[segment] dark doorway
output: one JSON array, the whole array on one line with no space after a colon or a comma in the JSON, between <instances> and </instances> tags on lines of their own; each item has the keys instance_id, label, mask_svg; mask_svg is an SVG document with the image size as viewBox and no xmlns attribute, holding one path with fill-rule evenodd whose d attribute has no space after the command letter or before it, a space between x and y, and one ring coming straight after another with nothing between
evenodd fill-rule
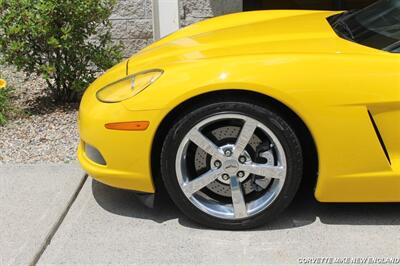
<instances>
[{"instance_id":1,"label":"dark doorway","mask_svg":"<svg viewBox=\"0 0 400 266\"><path fill-rule=\"evenodd\" d=\"M301 9L324 10L341 10L358 9L366 6L376 1L377 0L243 0L243 7L245 11L255 10L272 9Z\"/></svg>"}]
</instances>

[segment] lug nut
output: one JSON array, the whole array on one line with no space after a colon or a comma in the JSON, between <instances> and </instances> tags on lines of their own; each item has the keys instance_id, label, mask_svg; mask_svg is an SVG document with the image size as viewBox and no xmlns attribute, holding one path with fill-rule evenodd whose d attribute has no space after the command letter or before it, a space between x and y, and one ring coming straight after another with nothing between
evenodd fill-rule
<instances>
[{"instance_id":1,"label":"lug nut","mask_svg":"<svg viewBox=\"0 0 400 266\"><path fill-rule=\"evenodd\" d=\"M247 161L246 157L242 156L239 157L239 162L241 163L245 163Z\"/></svg>"},{"instance_id":2,"label":"lug nut","mask_svg":"<svg viewBox=\"0 0 400 266\"><path fill-rule=\"evenodd\" d=\"M229 157L232 155L232 151L230 150L226 150L225 153L226 156Z\"/></svg>"},{"instance_id":3,"label":"lug nut","mask_svg":"<svg viewBox=\"0 0 400 266\"><path fill-rule=\"evenodd\" d=\"M222 164L221 163L221 162L217 160L217 161L214 162L214 166L218 168L220 168Z\"/></svg>"},{"instance_id":4,"label":"lug nut","mask_svg":"<svg viewBox=\"0 0 400 266\"><path fill-rule=\"evenodd\" d=\"M245 173L243 171L239 171L237 174L238 177L240 178L244 177Z\"/></svg>"},{"instance_id":5,"label":"lug nut","mask_svg":"<svg viewBox=\"0 0 400 266\"><path fill-rule=\"evenodd\" d=\"M222 177L222 179L226 181L227 180L230 178L228 174L223 174Z\"/></svg>"}]
</instances>

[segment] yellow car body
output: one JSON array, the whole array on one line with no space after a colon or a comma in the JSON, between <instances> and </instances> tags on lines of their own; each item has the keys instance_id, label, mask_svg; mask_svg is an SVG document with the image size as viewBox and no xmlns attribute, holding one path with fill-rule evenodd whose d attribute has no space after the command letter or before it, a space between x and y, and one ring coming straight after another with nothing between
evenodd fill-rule
<instances>
[{"instance_id":1,"label":"yellow car body","mask_svg":"<svg viewBox=\"0 0 400 266\"><path fill-rule=\"evenodd\" d=\"M111 69L93 83L84 94L79 113L80 141L78 157L83 168L94 178L104 183L115 187L151 193L156 192L153 177L152 159L157 134L169 114L182 104L200 95L212 94L212 92L238 90L257 93L274 99L293 111L306 125L315 143L318 159L318 178L314 196L321 202L400 202L400 54L386 52L358 44L338 37L326 20L335 12L323 11L282 11L248 12L223 16L198 23L183 29L153 44ZM119 103L103 103L96 99L96 91L109 84L128 75L152 69L161 69L165 72L156 82L135 96ZM150 121L149 127L142 131L123 131L106 129L104 124L124 121ZM87 144L99 149L107 165L100 165L89 159L84 151Z\"/></svg>"}]
</instances>

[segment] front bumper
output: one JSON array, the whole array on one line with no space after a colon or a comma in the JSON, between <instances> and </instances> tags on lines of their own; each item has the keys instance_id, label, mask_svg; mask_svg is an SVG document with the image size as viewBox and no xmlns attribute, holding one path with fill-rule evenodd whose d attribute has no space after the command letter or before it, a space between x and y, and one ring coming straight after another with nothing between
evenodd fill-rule
<instances>
[{"instance_id":1,"label":"front bumper","mask_svg":"<svg viewBox=\"0 0 400 266\"><path fill-rule=\"evenodd\" d=\"M110 104L102 103L98 101L94 97L90 99L83 99L81 105L79 113L79 128L81 141L78 148L78 159L83 169L92 177L100 182L114 187L150 193L155 193L155 188L152 177L151 164L151 150L153 141L157 128L161 121L163 112L161 110L139 111L129 111L122 103ZM127 121L149 121L150 124L146 131L126 131L110 130L105 128L105 123L122 122ZM90 155L86 154L85 145L89 145L95 148L101 155L104 159L106 165L96 163Z\"/></svg>"}]
</instances>

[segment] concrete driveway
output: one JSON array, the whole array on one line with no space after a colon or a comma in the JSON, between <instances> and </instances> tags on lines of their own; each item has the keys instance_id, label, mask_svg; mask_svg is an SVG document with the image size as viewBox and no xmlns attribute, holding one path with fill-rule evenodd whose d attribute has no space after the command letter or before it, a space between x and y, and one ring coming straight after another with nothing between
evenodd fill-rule
<instances>
[{"instance_id":1,"label":"concrete driveway","mask_svg":"<svg viewBox=\"0 0 400 266\"><path fill-rule=\"evenodd\" d=\"M49 234L49 245L45 245L36 250L36 261L39 265L58 264L109 264L160 265L173 264L186 265L191 264L214 265L296 265L300 263L312 264L312 259L325 257L336 259L356 258L400 259L400 204L319 204L303 193L296 197L295 203L275 222L263 228L244 232L218 231L200 227L184 217L165 196L157 201L155 208L151 209L145 207L134 193L105 186L88 178L76 198L66 209L66 216L60 220L53 233ZM9 258L5 261L3 257L3 263L17 261ZM1 222L2 232L8 229ZM17 226L10 229L18 231ZM26 248L24 252L32 252Z\"/></svg>"}]
</instances>

